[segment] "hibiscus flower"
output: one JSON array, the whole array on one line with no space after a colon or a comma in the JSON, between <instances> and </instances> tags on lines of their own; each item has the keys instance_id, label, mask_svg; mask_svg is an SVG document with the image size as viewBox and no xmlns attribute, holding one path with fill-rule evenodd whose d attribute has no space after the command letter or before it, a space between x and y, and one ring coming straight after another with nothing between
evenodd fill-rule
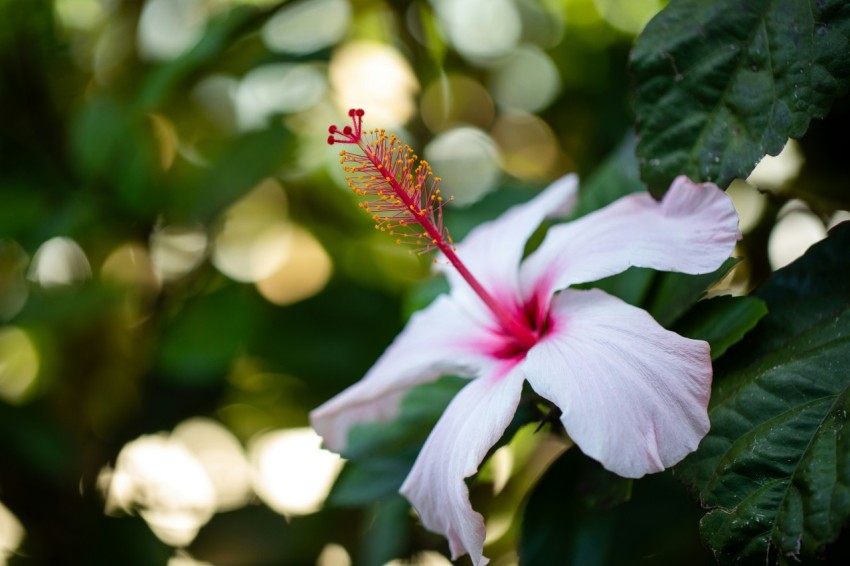
<instances>
[{"instance_id":1,"label":"hibiscus flower","mask_svg":"<svg viewBox=\"0 0 850 566\"><path fill-rule=\"evenodd\" d=\"M646 312L600 290L576 290L571 285L595 281L635 266L694 274L712 272L729 256L740 236L737 215L729 197L712 183L694 184L685 177L677 178L660 202L645 193L634 193L575 221L551 226L537 249L523 258L527 240L546 219L565 216L575 207L578 181L574 174L562 178L528 202L473 230L461 243L454 247L441 224L440 208L428 209L438 193L426 163L415 176L410 169L416 158L381 131L361 132L362 111L351 112L355 127L333 128L328 142L357 145L357 153L341 152L354 191L372 198L365 206L381 229L417 226L413 235L439 251L438 270L446 274L451 290L414 316L365 377L311 413L311 423L331 450L344 451L349 430L359 423L391 420L397 413L401 399L410 388L448 374L470 378L445 411L428 438L400 491L419 513L423 526L447 537L453 558L468 553L476 565L488 563L482 552L485 534L483 517L472 509L465 479L475 474L488 451L498 442L515 414L524 383L561 410L560 419L571 440L586 454L621 476L635 478L671 467L695 449L710 427L707 412L712 375L709 345L665 330Z\"/></svg>"}]
</instances>

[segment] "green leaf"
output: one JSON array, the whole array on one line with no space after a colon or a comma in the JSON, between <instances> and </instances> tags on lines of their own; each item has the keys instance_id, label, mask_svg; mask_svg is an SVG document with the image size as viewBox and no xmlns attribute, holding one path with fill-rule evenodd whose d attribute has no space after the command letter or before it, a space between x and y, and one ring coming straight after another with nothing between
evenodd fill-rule
<instances>
[{"instance_id":1,"label":"green leaf","mask_svg":"<svg viewBox=\"0 0 850 566\"><path fill-rule=\"evenodd\" d=\"M646 308L661 325L668 326L677 320L683 313L700 299L711 285L726 275L740 260L736 258L729 258L715 271L707 274L693 275L668 272L659 275L654 289Z\"/></svg>"},{"instance_id":2,"label":"green leaf","mask_svg":"<svg viewBox=\"0 0 850 566\"><path fill-rule=\"evenodd\" d=\"M445 377L437 381L414 388L403 400L397 418L387 423L367 423L356 426L349 432L348 445L342 455L349 460L334 486L327 500L329 504L344 506L366 505L392 496L397 493L414 462L426 438L451 400L468 380L454 377Z\"/></svg>"},{"instance_id":3,"label":"green leaf","mask_svg":"<svg viewBox=\"0 0 850 566\"><path fill-rule=\"evenodd\" d=\"M835 540L850 517L850 428L846 417L850 404L850 375L846 370L850 361L850 264L845 253L850 246L850 222L834 228L826 240L812 246L803 257L775 274L757 295L765 301L770 311L754 330L719 360L710 408L711 430L697 451L677 467L679 476L698 490L703 505L711 510L702 521L701 534L721 563L765 562L772 555L781 562L816 555L830 542Z\"/></svg>"},{"instance_id":4,"label":"green leaf","mask_svg":"<svg viewBox=\"0 0 850 566\"><path fill-rule=\"evenodd\" d=\"M686 337L707 341L711 346L711 355L713 360L717 359L756 325L768 313L764 301L755 297L743 297L721 296L699 302L673 326L672 330Z\"/></svg>"},{"instance_id":5,"label":"green leaf","mask_svg":"<svg viewBox=\"0 0 850 566\"><path fill-rule=\"evenodd\" d=\"M616 476L574 448L555 461L534 489L524 509L519 553L521 564L601 566L611 564L712 564L711 558L700 546L696 523L699 511L668 473L652 475L638 482Z\"/></svg>"},{"instance_id":6,"label":"green leaf","mask_svg":"<svg viewBox=\"0 0 850 566\"><path fill-rule=\"evenodd\" d=\"M850 4L843 0L674 0L649 23L636 43L631 60L637 87L636 109L640 139L637 151L641 161L641 173L654 195L661 196L676 176L683 173L695 180L712 181L725 188L735 177L746 177L765 154L776 155L790 137L803 136L812 118L824 118L834 100L847 91L850 79Z\"/></svg>"}]
</instances>

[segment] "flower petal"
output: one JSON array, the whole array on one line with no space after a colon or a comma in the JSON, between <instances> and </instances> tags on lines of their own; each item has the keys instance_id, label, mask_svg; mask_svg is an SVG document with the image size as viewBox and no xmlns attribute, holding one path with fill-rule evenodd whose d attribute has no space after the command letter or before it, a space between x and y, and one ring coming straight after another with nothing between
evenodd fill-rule
<instances>
[{"instance_id":1,"label":"flower petal","mask_svg":"<svg viewBox=\"0 0 850 566\"><path fill-rule=\"evenodd\" d=\"M448 538L453 560L468 552L475 565L487 564L488 559L482 556L485 533L483 517L473 510L469 498L469 492L464 479L473 475L490 449L501 437L515 414L522 390L523 378L515 363L503 363L488 376L472 380L452 401L428 438L400 491L412 503L425 527Z\"/></svg>"},{"instance_id":2,"label":"flower petal","mask_svg":"<svg viewBox=\"0 0 850 566\"><path fill-rule=\"evenodd\" d=\"M568 215L575 205L578 177L571 173L559 179L530 201L513 207L493 221L483 224L471 231L457 247L457 254L479 281L497 300L515 302L519 298L518 268L528 239L546 218ZM437 262L438 269L445 272L452 288L452 294L466 304L474 304L475 308L484 307L472 290L453 267L443 265L447 263L444 257Z\"/></svg>"},{"instance_id":3,"label":"flower petal","mask_svg":"<svg viewBox=\"0 0 850 566\"><path fill-rule=\"evenodd\" d=\"M680 175L673 183L661 202L656 201L647 193L637 193L621 198L610 205L572 222L552 227L541 245L522 265L521 278L525 299L533 295L550 296L553 291L578 283L594 281L624 271L631 265L694 274L711 272L730 256L740 235L737 215L730 198L712 183L695 184Z\"/></svg>"},{"instance_id":4,"label":"flower petal","mask_svg":"<svg viewBox=\"0 0 850 566\"><path fill-rule=\"evenodd\" d=\"M323 438L328 449L340 452L346 445L349 429L358 423L390 420L396 415L401 398L412 386L434 380L448 373L459 375L473 375L483 367L492 363L487 354L487 348L492 349L493 337L462 310L450 297L444 295L439 297L429 306L413 315L405 328L361 380L311 412L310 419L313 427Z\"/></svg>"},{"instance_id":5,"label":"flower petal","mask_svg":"<svg viewBox=\"0 0 850 566\"><path fill-rule=\"evenodd\" d=\"M552 307L552 331L528 353L521 370L536 392L559 407L566 431L583 452L602 463L605 468L622 476L635 478L670 467L694 450L710 427L707 412L712 375L709 347L706 342L691 340L664 329L647 313L599 290L582 291L566 290L555 297Z\"/></svg>"}]
</instances>

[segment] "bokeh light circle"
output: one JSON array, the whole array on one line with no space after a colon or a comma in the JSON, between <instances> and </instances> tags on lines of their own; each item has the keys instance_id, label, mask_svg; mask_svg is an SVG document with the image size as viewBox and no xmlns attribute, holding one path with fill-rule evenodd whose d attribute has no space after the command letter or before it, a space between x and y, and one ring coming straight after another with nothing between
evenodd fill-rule
<instances>
[{"instance_id":1,"label":"bokeh light circle","mask_svg":"<svg viewBox=\"0 0 850 566\"><path fill-rule=\"evenodd\" d=\"M202 417L193 417L177 424L170 437L183 443L195 457L209 476L216 494L216 511L221 512L237 509L247 504L252 495L251 473L245 452L235 435L219 423L211 419Z\"/></svg>"},{"instance_id":2,"label":"bokeh light circle","mask_svg":"<svg viewBox=\"0 0 850 566\"><path fill-rule=\"evenodd\" d=\"M560 89L560 76L554 63L548 55L538 47L531 45L524 45L513 51L508 58L494 69L490 84L493 95L499 105L505 108L534 112L544 109L554 100Z\"/></svg>"},{"instance_id":3,"label":"bokeh light circle","mask_svg":"<svg viewBox=\"0 0 850 566\"><path fill-rule=\"evenodd\" d=\"M241 130L255 130L267 127L269 119L276 114L303 111L319 102L328 88L324 70L315 65L305 64L276 63L260 66L250 71L240 82L235 94L235 100L238 123Z\"/></svg>"},{"instance_id":4,"label":"bokeh light circle","mask_svg":"<svg viewBox=\"0 0 850 566\"><path fill-rule=\"evenodd\" d=\"M0 328L0 399L12 404L21 404L29 398L37 378L40 366L40 358L34 342L28 333L19 327L9 325Z\"/></svg>"},{"instance_id":5,"label":"bokeh light circle","mask_svg":"<svg viewBox=\"0 0 850 566\"><path fill-rule=\"evenodd\" d=\"M429 84L423 93L420 102L422 120L431 131L436 133L460 125L469 125L484 129L489 128L492 124L495 114L495 103L486 88L473 78L463 75L443 75Z\"/></svg>"},{"instance_id":6,"label":"bokeh light circle","mask_svg":"<svg viewBox=\"0 0 850 566\"><path fill-rule=\"evenodd\" d=\"M283 6L264 25L261 32L261 38L270 51L282 53L303 54L313 52L334 44L341 40L348 31L352 16L352 9L348 0L313 0L309 2L301 2Z\"/></svg>"},{"instance_id":7,"label":"bokeh light circle","mask_svg":"<svg viewBox=\"0 0 850 566\"><path fill-rule=\"evenodd\" d=\"M434 171L438 172L443 181L441 185L445 194L454 196L456 203L461 205L473 203L495 188L500 176L499 153L494 141L484 132L476 128L468 127L459 127L445 132L435 137L425 148L425 155Z\"/></svg>"},{"instance_id":8,"label":"bokeh light circle","mask_svg":"<svg viewBox=\"0 0 850 566\"><path fill-rule=\"evenodd\" d=\"M822 221L799 201L790 201L780 213L780 219L773 227L768 242L768 256L771 267L775 270L785 266L804 254L810 246L826 237L826 229Z\"/></svg>"},{"instance_id":9,"label":"bokeh light circle","mask_svg":"<svg viewBox=\"0 0 850 566\"><path fill-rule=\"evenodd\" d=\"M557 164L560 151L557 139L548 124L537 116L522 112L509 112L501 115L494 125L492 131L493 137L499 147L502 159L502 165L506 172L518 178L534 182L543 182L551 180Z\"/></svg>"},{"instance_id":10,"label":"bokeh light circle","mask_svg":"<svg viewBox=\"0 0 850 566\"><path fill-rule=\"evenodd\" d=\"M156 536L165 543L177 547L187 546L195 537L198 531L213 515L216 503L215 488L204 468L183 443L163 433L152 435L144 435L126 444L117 457L114 471L107 470L100 476L107 493L107 512L114 512L119 509L138 513L147 523Z\"/></svg>"},{"instance_id":11,"label":"bokeh light circle","mask_svg":"<svg viewBox=\"0 0 850 566\"><path fill-rule=\"evenodd\" d=\"M287 257L272 274L256 283L257 289L266 299L275 304L286 305L305 299L321 291L329 279L332 271L332 262L327 253L318 241L307 231L299 227L292 227L290 251Z\"/></svg>"},{"instance_id":12,"label":"bokeh light circle","mask_svg":"<svg viewBox=\"0 0 850 566\"><path fill-rule=\"evenodd\" d=\"M272 179L266 179L252 191L225 211L220 228L214 239L212 261L216 268L232 279L243 282L255 282L272 275L287 258L290 252L292 233L292 227L287 218L287 208L285 195L279 183Z\"/></svg>"},{"instance_id":13,"label":"bokeh light circle","mask_svg":"<svg viewBox=\"0 0 850 566\"><path fill-rule=\"evenodd\" d=\"M520 15L514 3L510 0L434 0L434 5L447 38L460 54L473 61L493 59L506 54L515 47L520 38L522 30Z\"/></svg>"},{"instance_id":14,"label":"bokeh light circle","mask_svg":"<svg viewBox=\"0 0 850 566\"><path fill-rule=\"evenodd\" d=\"M339 108L346 112L351 108L367 108L368 123L373 127L396 127L405 124L415 112L416 108L413 98L419 89L419 84L409 62L397 49L388 45L372 41L356 41L343 44L336 49L330 62L329 71L330 82L335 92Z\"/></svg>"},{"instance_id":15,"label":"bokeh light circle","mask_svg":"<svg viewBox=\"0 0 850 566\"><path fill-rule=\"evenodd\" d=\"M91 278L92 272L88 259L80 246L73 239L62 237L54 237L43 243L35 253L29 270L28 277L45 288L59 287L74 284Z\"/></svg>"},{"instance_id":16,"label":"bokeh light circle","mask_svg":"<svg viewBox=\"0 0 850 566\"><path fill-rule=\"evenodd\" d=\"M137 35L137 45L140 56L144 59L155 61L167 61L175 58L194 46L202 37L208 16L203 0L148 0L142 9L139 20Z\"/></svg>"},{"instance_id":17,"label":"bokeh light circle","mask_svg":"<svg viewBox=\"0 0 850 566\"><path fill-rule=\"evenodd\" d=\"M309 514L319 509L330 490L331 486L342 466L342 461L339 456L321 448L322 439L310 428L272 430L254 439L249 445L249 454L254 472L254 488L259 497L272 509L286 516Z\"/></svg>"}]
</instances>

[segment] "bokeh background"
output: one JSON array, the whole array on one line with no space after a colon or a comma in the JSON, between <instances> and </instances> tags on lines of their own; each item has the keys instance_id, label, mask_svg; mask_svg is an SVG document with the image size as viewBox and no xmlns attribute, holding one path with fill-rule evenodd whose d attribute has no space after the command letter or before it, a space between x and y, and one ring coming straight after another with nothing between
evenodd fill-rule
<instances>
[{"instance_id":1,"label":"bokeh background","mask_svg":"<svg viewBox=\"0 0 850 566\"><path fill-rule=\"evenodd\" d=\"M349 107L365 108L367 126L391 129L426 156L456 202L445 217L455 239L569 171L588 176L611 153L627 154L635 143L628 58L633 39L665 2L642 0L0 0L0 564L323 564L447 563L445 541L420 529L404 500L380 491L325 500L344 461L324 450L308 426L307 412L362 376L415 309L422 306L441 284L428 281L430 262L375 231L346 189L336 150L325 145L328 124L343 125ZM848 216L825 198L803 201L790 198L829 177L830 139L846 120L846 101L838 104L833 129L816 124L808 143L792 143L730 189L742 216L748 262L725 281L728 288L741 293L825 235L826 227ZM488 553L499 565L516 563L517 510L546 467L566 446L530 429L495 454L478 480L488 517ZM817 168L802 182L813 155Z\"/></svg>"}]
</instances>

